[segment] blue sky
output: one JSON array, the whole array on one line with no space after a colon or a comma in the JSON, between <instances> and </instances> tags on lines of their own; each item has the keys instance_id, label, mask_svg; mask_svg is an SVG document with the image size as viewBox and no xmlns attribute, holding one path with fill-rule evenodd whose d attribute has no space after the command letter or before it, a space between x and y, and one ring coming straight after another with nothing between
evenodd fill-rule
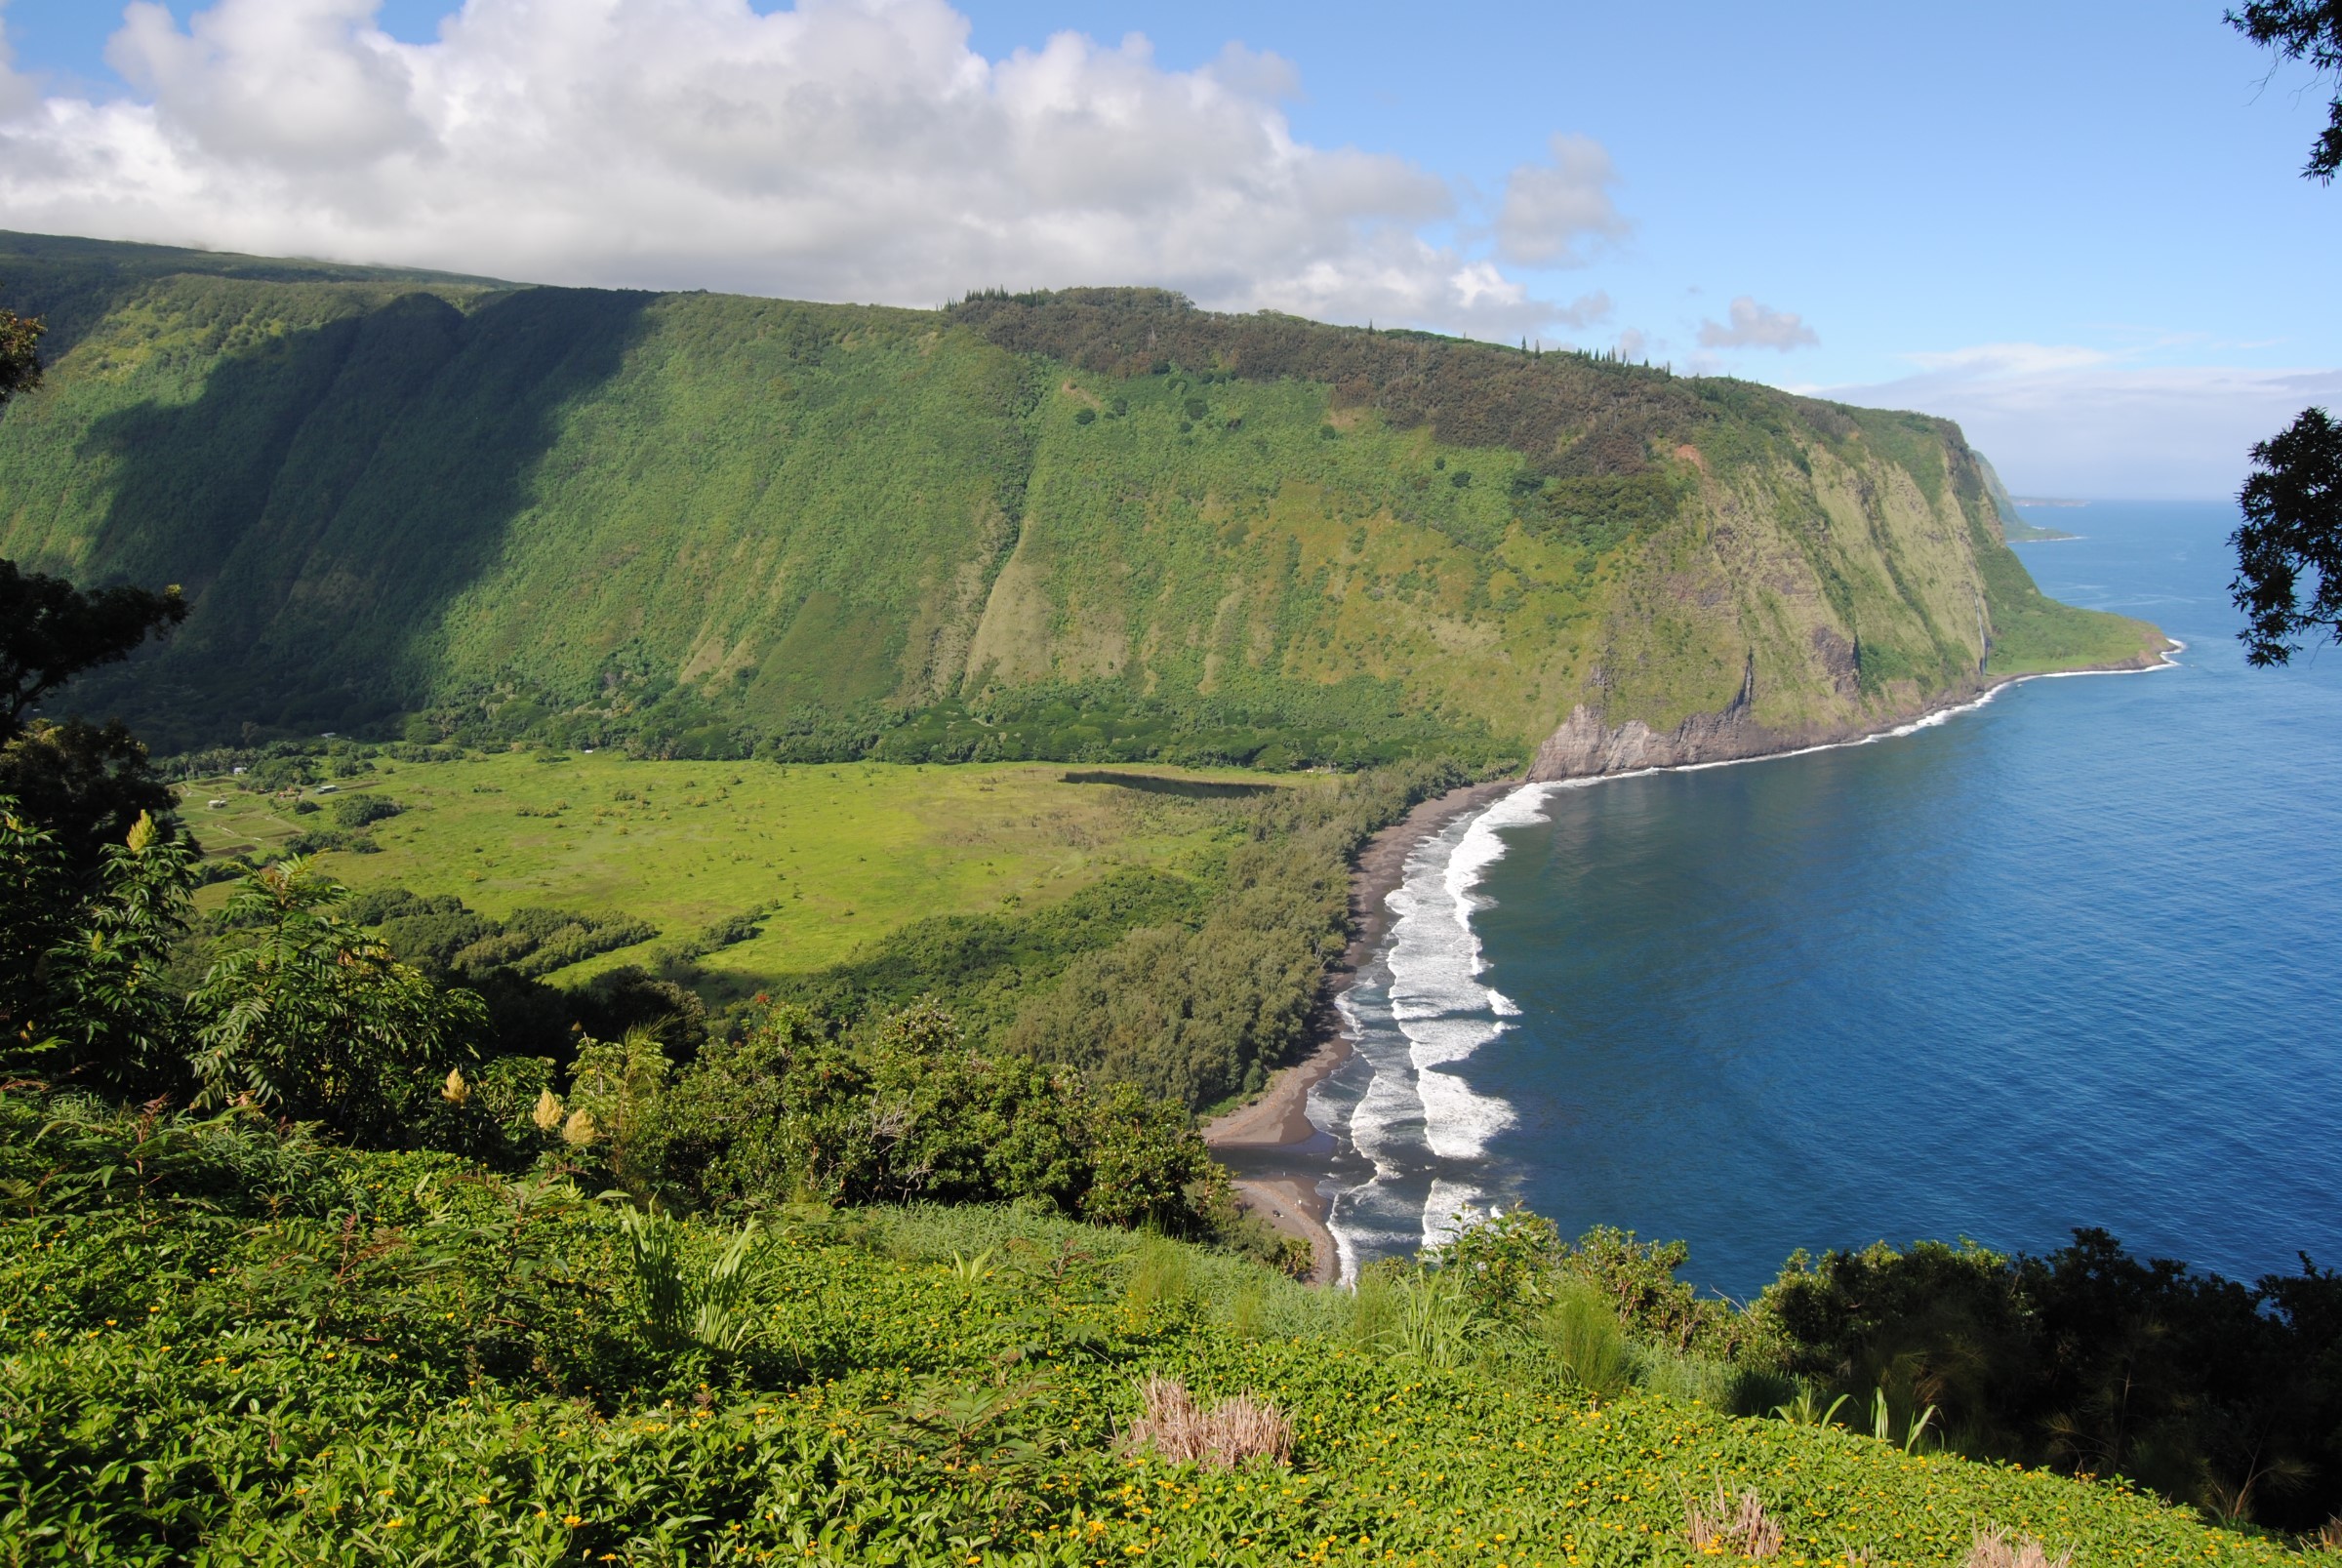
<instances>
[{"instance_id":1,"label":"blue sky","mask_svg":"<svg viewBox=\"0 0 2342 1568\"><path fill-rule=\"evenodd\" d=\"M2234 489L2246 444L2308 400L2342 404L2342 315L2333 308L2342 193L2298 179L2327 94L2230 32L2213 4L1678 5L1080 4L831 0L803 37L757 30L744 0L474 0L459 41L437 0L249 0L149 7L134 40L118 8L86 0L7 0L20 112L41 100L48 184L0 188L0 222L442 265L556 281L712 287L918 303L981 283L1168 282L1209 302L1612 346L1675 364L1958 417L2020 492L2208 496ZM499 76L588 85L613 123L640 114L663 162L635 178L547 160L480 179L466 217L381 172L420 144L396 116L351 117L383 61L453 103ZM1045 153L989 153L956 170L953 143L989 147L995 120L1030 125L1027 104L1078 101L1085 115ZM668 137L682 105L736 90L751 104L819 102L806 120ZM608 79L627 25L658 27L663 101ZM917 101L959 94L972 64L999 66L976 119L928 125ZM331 77L297 50L359 52L361 85L304 98L303 85ZM124 176L166 143L180 160L168 181ZM949 210L963 187L1021 223ZM445 166L474 171L440 112ZM752 54L768 74L720 86ZM806 182L850 169L814 202Z\"/></svg>"}]
</instances>

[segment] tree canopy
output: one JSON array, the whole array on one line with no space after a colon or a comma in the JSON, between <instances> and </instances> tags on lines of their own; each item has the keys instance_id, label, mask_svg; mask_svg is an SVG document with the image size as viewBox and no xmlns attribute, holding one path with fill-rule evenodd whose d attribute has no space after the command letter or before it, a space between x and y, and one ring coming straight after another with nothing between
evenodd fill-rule
<instances>
[{"instance_id":1,"label":"tree canopy","mask_svg":"<svg viewBox=\"0 0 2342 1568\"><path fill-rule=\"evenodd\" d=\"M184 620L188 610L176 584L159 592L124 585L85 592L62 580L20 571L14 562L0 558L0 744L23 734L26 715L43 697L87 669L125 659L151 634L165 632ZM0 408L40 383L43 369L36 350L46 323L0 308Z\"/></svg>"},{"instance_id":2,"label":"tree canopy","mask_svg":"<svg viewBox=\"0 0 2342 1568\"><path fill-rule=\"evenodd\" d=\"M184 621L188 609L177 585L157 591L126 585L84 591L61 579L22 572L14 562L0 558L0 743L15 739L25 729L25 715L46 696L87 669L124 660L151 634L164 632Z\"/></svg>"},{"instance_id":3,"label":"tree canopy","mask_svg":"<svg viewBox=\"0 0 2342 1568\"><path fill-rule=\"evenodd\" d=\"M2306 60L2319 74L2335 76L2338 90L2329 103L2329 123L2315 142L2303 176L2328 183L2342 167L2342 0L2252 0L2241 10L2225 13L2226 22L2257 43L2274 50L2281 60Z\"/></svg>"},{"instance_id":4,"label":"tree canopy","mask_svg":"<svg viewBox=\"0 0 2342 1568\"><path fill-rule=\"evenodd\" d=\"M2287 664L2303 632L2342 635L2342 430L2323 408L2305 410L2286 429L2251 448L2253 471L2238 497L2246 521L2231 537L2240 567L2231 586L2233 600L2248 619L2241 634L2251 665ZM2240 12L2225 13L2229 24L2286 60L2304 60L2338 83L2326 125L2302 175L2327 183L2342 167L2342 0L2252 0Z\"/></svg>"},{"instance_id":5,"label":"tree canopy","mask_svg":"<svg viewBox=\"0 0 2342 1568\"><path fill-rule=\"evenodd\" d=\"M0 792L16 797L26 817L57 832L61 847L86 870L106 845L118 843L141 814L167 820L177 805L172 793L152 775L144 746L119 721L101 726L76 719L55 722L28 717L41 699L88 668L124 660L145 639L183 621L188 609L176 586L158 592L130 585L84 592L63 580L28 573L0 558Z\"/></svg>"},{"instance_id":6,"label":"tree canopy","mask_svg":"<svg viewBox=\"0 0 2342 1568\"><path fill-rule=\"evenodd\" d=\"M2304 632L2342 636L2342 426L2321 407L2305 410L2283 432L2251 448L2254 469L2239 497L2246 520L2233 537L2241 568L2231 589L2249 619L2242 636L2253 665L2284 664L2300 647L2296 639ZM2305 595L2305 576L2315 583Z\"/></svg>"},{"instance_id":7,"label":"tree canopy","mask_svg":"<svg viewBox=\"0 0 2342 1568\"><path fill-rule=\"evenodd\" d=\"M0 310L0 406L4 406L18 392L31 389L40 382L42 368L37 355L38 341L46 329L43 320L23 318L12 311Z\"/></svg>"}]
</instances>

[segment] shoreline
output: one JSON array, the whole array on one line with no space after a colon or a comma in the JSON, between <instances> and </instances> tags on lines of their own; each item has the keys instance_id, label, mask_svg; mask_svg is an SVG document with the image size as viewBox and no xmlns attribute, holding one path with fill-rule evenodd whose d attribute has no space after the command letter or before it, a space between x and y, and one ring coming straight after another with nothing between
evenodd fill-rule
<instances>
[{"instance_id":1,"label":"shoreline","mask_svg":"<svg viewBox=\"0 0 2342 1568\"><path fill-rule=\"evenodd\" d=\"M2144 673L2174 666L2186 644L2165 634L2164 647L2136 661L2073 669L2024 672L1989 680L1981 689L1861 735L1736 757L1652 766L1541 782L1515 776L1465 786L1421 802L1398 822L1375 833L1360 852L1351 877L1350 903L1354 936L1336 965L1330 967L1311 1022L1314 1044L1305 1058L1276 1071L1259 1097L1215 1118L1200 1129L1208 1149L1228 1169L1241 1204L1284 1233L1311 1243L1314 1259L1310 1284L1332 1285L1339 1266L1339 1248L1327 1225L1330 1203L1318 1190L1318 1168L1335 1146L1331 1133L1310 1121L1309 1092L1353 1054L1349 1024L1335 1003L1387 940L1393 918L1386 900L1404 881L1406 863L1417 846L1466 814L1534 782L1581 786L1610 780L1753 763L1898 738L1987 704L2003 690L2036 679Z\"/></svg>"},{"instance_id":2,"label":"shoreline","mask_svg":"<svg viewBox=\"0 0 2342 1568\"><path fill-rule=\"evenodd\" d=\"M1393 917L1386 899L1403 883L1407 860L1417 846L1464 815L1522 785L1522 779L1508 778L1465 786L1418 803L1404 818L1373 835L1359 853L1351 880L1350 902L1353 938L1335 966L1330 967L1312 1019L1312 1049L1301 1060L1278 1070L1257 1098L1211 1120L1200 1131L1215 1157L1237 1154L1252 1171L1230 1170L1241 1203L1286 1234L1308 1241L1314 1251L1312 1284L1332 1284L1340 1252L1327 1225L1329 1202L1317 1191L1317 1179L1306 1170L1275 1167L1313 1165L1332 1146L1331 1136L1308 1118L1309 1092L1353 1054L1348 1025L1335 1001L1387 940Z\"/></svg>"}]
</instances>

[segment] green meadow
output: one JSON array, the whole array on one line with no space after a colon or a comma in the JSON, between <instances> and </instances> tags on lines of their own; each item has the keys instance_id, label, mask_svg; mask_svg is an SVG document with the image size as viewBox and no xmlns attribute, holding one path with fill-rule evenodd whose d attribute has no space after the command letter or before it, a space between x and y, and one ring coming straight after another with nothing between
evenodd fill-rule
<instances>
[{"instance_id":1,"label":"green meadow","mask_svg":"<svg viewBox=\"0 0 2342 1568\"><path fill-rule=\"evenodd\" d=\"M182 787L187 817L212 855L279 855L298 834L329 825L333 814L295 809L371 794L402 808L363 830L376 852L321 851L319 864L356 891L398 886L422 895L452 894L492 919L528 905L634 916L659 926L661 941L690 936L727 918L752 914L762 934L705 955L702 966L736 985L827 967L906 923L928 916L1039 909L1126 867L1189 871L1225 845L1229 819L1161 784L1261 786L1259 775L1155 768L1136 776L1156 787L1069 782L1063 765L814 765L637 761L613 753L501 752L439 762L376 762L374 771L290 794L244 788L240 778L200 779ZM571 982L645 956L652 942L590 958L559 974ZM206 907L225 902L225 887L205 889ZM1074 770L1094 782L1113 775Z\"/></svg>"}]
</instances>

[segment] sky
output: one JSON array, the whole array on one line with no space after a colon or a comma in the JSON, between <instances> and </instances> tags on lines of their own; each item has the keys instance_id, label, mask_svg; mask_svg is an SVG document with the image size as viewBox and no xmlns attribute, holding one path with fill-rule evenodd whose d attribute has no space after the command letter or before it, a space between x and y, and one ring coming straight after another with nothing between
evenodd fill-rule
<instances>
[{"instance_id":1,"label":"sky","mask_svg":"<svg viewBox=\"0 0 2342 1568\"><path fill-rule=\"evenodd\" d=\"M1618 350L1635 359L1956 419L2021 496L2211 498L2235 492L2250 447L2313 402L2342 409L2342 190L2299 179L2331 90L2225 28L2219 0L1974 0L1964 6L1674 4L1108 3L1096 0L0 0L0 227L443 268L521 280L935 305L973 288L1144 282L1183 290L1203 304Z\"/></svg>"}]
</instances>

